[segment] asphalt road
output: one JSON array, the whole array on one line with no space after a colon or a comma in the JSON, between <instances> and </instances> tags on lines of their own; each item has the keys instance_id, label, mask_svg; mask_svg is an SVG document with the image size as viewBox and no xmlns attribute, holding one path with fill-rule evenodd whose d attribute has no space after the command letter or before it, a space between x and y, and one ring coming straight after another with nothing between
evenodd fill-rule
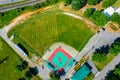
<instances>
[{"instance_id":1,"label":"asphalt road","mask_svg":"<svg viewBox=\"0 0 120 80\"><path fill-rule=\"evenodd\" d=\"M16 2L19 2L23 0L0 0L0 5L8 4Z\"/></svg>"},{"instance_id":2,"label":"asphalt road","mask_svg":"<svg viewBox=\"0 0 120 80\"><path fill-rule=\"evenodd\" d=\"M35 1L31 0L29 1L17 4L7 6L3 7L0 8L0 12L2 12L14 9L23 7L35 4L44 2L44 0L33 0Z\"/></svg>"}]
</instances>

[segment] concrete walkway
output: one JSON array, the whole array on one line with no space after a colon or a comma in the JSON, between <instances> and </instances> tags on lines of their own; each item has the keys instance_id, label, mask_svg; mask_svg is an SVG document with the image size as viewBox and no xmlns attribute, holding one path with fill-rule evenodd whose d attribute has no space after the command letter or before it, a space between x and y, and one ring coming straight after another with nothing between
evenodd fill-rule
<instances>
[{"instance_id":1,"label":"concrete walkway","mask_svg":"<svg viewBox=\"0 0 120 80\"><path fill-rule=\"evenodd\" d=\"M116 65L120 63L120 54L118 54L106 67L93 79L96 80L105 80L105 76L107 76L107 74L110 70L114 70Z\"/></svg>"},{"instance_id":2,"label":"concrete walkway","mask_svg":"<svg viewBox=\"0 0 120 80\"><path fill-rule=\"evenodd\" d=\"M92 61L93 60L88 60L87 63L93 68L91 70L94 75L96 75L98 72L98 70Z\"/></svg>"}]
</instances>

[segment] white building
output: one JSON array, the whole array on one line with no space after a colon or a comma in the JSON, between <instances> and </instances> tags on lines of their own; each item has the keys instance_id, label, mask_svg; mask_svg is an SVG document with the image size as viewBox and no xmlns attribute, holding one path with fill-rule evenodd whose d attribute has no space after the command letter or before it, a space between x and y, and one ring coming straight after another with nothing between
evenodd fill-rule
<instances>
[{"instance_id":1,"label":"white building","mask_svg":"<svg viewBox=\"0 0 120 80\"><path fill-rule=\"evenodd\" d=\"M109 16L113 15L114 11L114 8L110 7L106 9L102 12L105 14L108 16Z\"/></svg>"},{"instance_id":2,"label":"white building","mask_svg":"<svg viewBox=\"0 0 120 80\"><path fill-rule=\"evenodd\" d=\"M109 17L115 13L116 11L119 15L120 13L120 8L117 8L109 7L107 8L102 12Z\"/></svg>"},{"instance_id":3,"label":"white building","mask_svg":"<svg viewBox=\"0 0 120 80\"><path fill-rule=\"evenodd\" d=\"M116 9L115 12L118 12L116 13L120 14L120 8Z\"/></svg>"}]
</instances>

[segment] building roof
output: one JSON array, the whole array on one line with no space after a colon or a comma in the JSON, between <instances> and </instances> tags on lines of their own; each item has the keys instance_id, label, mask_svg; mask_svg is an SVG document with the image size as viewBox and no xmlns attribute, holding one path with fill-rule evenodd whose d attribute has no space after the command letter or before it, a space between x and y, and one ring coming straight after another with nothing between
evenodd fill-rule
<instances>
[{"instance_id":1,"label":"building roof","mask_svg":"<svg viewBox=\"0 0 120 80\"><path fill-rule=\"evenodd\" d=\"M115 12L118 12L116 13L120 14L120 8L116 9Z\"/></svg>"},{"instance_id":2,"label":"building roof","mask_svg":"<svg viewBox=\"0 0 120 80\"><path fill-rule=\"evenodd\" d=\"M116 12L116 13L120 14L120 8L116 8L115 6L115 8L111 7L106 8L103 12L104 14L110 17L112 15Z\"/></svg>"},{"instance_id":3,"label":"building roof","mask_svg":"<svg viewBox=\"0 0 120 80\"><path fill-rule=\"evenodd\" d=\"M115 11L114 12L114 8L110 7L108 7L108 8L104 10L104 12L107 16L111 16Z\"/></svg>"}]
</instances>

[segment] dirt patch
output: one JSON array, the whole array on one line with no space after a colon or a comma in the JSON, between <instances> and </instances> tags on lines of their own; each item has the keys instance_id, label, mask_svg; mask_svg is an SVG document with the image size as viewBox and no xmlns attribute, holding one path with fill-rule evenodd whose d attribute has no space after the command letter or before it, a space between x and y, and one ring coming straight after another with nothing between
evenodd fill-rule
<instances>
[{"instance_id":1,"label":"dirt patch","mask_svg":"<svg viewBox=\"0 0 120 80\"><path fill-rule=\"evenodd\" d=\"M44 10L46 10L53 7L54 6L47 6L49 7L41 8L39 9L31 12L27 12L23 14L22 14L16 18L11 21L11 23L13 23L20 20L20 19L25 20L30 17L30 15L40 12Z\"/></svg>"},{"instance_id":2,"label":"dirt patch","mask_svg":"<svg viewBox=\"0 0 120 80\"><path fill-rule=\"evenodd\" d=\"M54 6L49 6L47 7L38 9L38 10L33 11L24 13L25 14L22 14L11 21L9 25L3 28L5 32L7 32L12 28L19 23L23 23L26 19L30 18L30 16L39 12L52 8Z\"/></svg>"},{"instance_id":3,"label":"dirt patch","mask_svg":"<svg viewBox=\"0 0 120 80\"><path fill-rule=\"evenodd\" d=\"M103 3L101 1L99 4L95 5L88 5L88 4L84 7L87 8L96 8L97 10L101 10L105 8L102 7Z\"/></svg>"},{"instance_id":4,"label":"dirt patch","mask_svg":"<svg viewBox=\"0 0 120 80\"><path fill-rule=\"evenodd\" d=\"M109 32L115 32L110 26L109 24L106 28Z\"/></svg>"},{"instance_id":5,"label":"dirt patch","mask_svg":"<svg viewBox=\"0 0 120 80\"><path fill-rule=\"evenodd\" d=\"M111 32L120 32L120 30L119 25L111 22L107 25L106 29Z\"/></svg>"}]
</instances>

